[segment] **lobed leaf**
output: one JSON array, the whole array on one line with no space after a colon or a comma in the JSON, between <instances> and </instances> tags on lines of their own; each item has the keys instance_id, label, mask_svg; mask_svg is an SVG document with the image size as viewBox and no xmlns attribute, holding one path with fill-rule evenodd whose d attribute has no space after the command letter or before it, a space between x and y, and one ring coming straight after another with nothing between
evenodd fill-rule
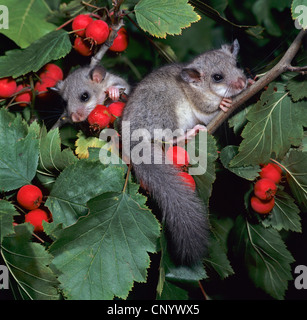
<instances>
[{"instance_id":1,"label":"lobed leaf","mask_svg":"<svg viewBox=\"0 0 307 320\"><path fill-rule=\"evenodd\" d=\"M13 216L18 214L14 206L9 202L5 200L0 199L0 244L5 236L9 235L9 234L14 232L13 227Z\"/></svg>"},{"instance_id":2,"label":"lobed leaf","mask_svg":"<svg viewBox=\"0 0 307 320\"><path fill-rule=\"evenodd\" d=\"M251 109L247 115L248 123L241 134L244 139L240 145L238 155L234 157L230 163L230 167L239 167L249 165L257 165L268 162L270 158L274 158L279 159L283 158L288 151L291 145L297 146L301 143L303 136L303 127L307 125L307 114L305 111L305 105L303 102L293 103L283 84L275 83L271 83L266 91L262 94L260 99L255 106Z\"/></svg>"},{"instance_id":3,"label":"lobed leaf","mask_svg":"<svg viewBox=\"0 0 307 320\"><path fill-rule=\"evenodd\" d=\"M50 11L45 1L41 1L25 0L21 1L15 0L6 0L5 3L8 9L9 17L9 24L8 29L1 28L0 31L2 33L12 40L19 46L22 48L29 46L33 42L55 29L55 26L47 21L46 19Z\"/></svg>"},{"instance_id":4,"label":"lobed leaf","mask_svg":"<svg viewBox=\"0 0 307 320\"><path fill-rule=\"evenodd\" d=\"M195 12L193 6L189 5L187 0L140 0L134 9L137 21L139 25L143 30L148 32L152 35L159 38L165 38L167 34L174 35L181 34L181 30L190 26L191 24L200 20L200 16Z\"/></svg>"},{"instance_id":5,"label":"lobed leaf","mask_svg":"<svg viewBox=\"0 0 307 320\"><path fill-rule=\"evenodd\" d=\"M83 159L65 168L56 180L46 203L46 205L52 213L53 217L53 221L57 224L62 223L64 227L75 223L78 219L80 217L88 213L88 209L86 205L87 201L104 192L108 192L112 191L119 192L122 190L124 185L123 170L116 167L106 167L98 161L90 161Z\"/></svg>"},{"instance_id":6,"label":"lobed leaf","mask_svg":"<svg viewBox=\"0 0 307 320\"><path fill-rule=\"evenodd\" d=\"M36 72L44 65L52 60L56 60L61 58L68 54L72 46L67 32L63 30L59 30L57 31L53 31L38 39L25 49L18 49L7 51L5 56L0 56L0 78L11 76L15 78L30 72Z\"/></svg>"},{"instance_id":7,"label":"lobed leaf","mask_svg":"<svg viewBox=\"0 0 307 320\"><path fill-rule=\"evenodd\" d=\"M234 234L237 241L237 245L235 248L236 255L243 257L249 276L256 286L262 289L276 299L283 299L288 285L288 281L292 279L291 269L290 265L294 260L281 238L280 234L274 228L265 228L260 224L252 225L244 218L239 216L236 221L234 228Z\"/></svg>"},{"instance_id":8,"label":"lobed leaf","mask_svg":"<svg viewBox=\"0 0 307 320\"><path fill-rule=\"evenodd\" d=\"M132 194L111 192L102 194L88 202L90 211L88 215L79 219L77 223L65 229L49 249L54 256L53 263L62 274L59 278L65 295L70 299L111 299L115 296L126 299L135 281L145 283L150 260L147 252L156 252L156 242L160 232L159 224L145 205L146 198L138 194Z\"/></svg>"},{"instance_id":9,"label":"lobed leaf","mask_svg":"<svg viewBox=\"0 0 307 320\"><path fill-rule=\"evenodd\" d=\"M17 283L19 289L26 298L33 300L55 300L60 298L57 290L58 282L55 275L49 267L52 259L51 255L46 251L42 245L30 241L33 232L33 228L29 223L15 226L15 234L5 236L0 247L3 258L10 271Z\"/></svg>"},{"instance_id":10,"label":"lobed leaf","mask_svg":"<svg viewBox=\"0 0 307 320\"><path fill-rule=\"evenodd\" d=\"M279 231L283 229L288 231L288 230L296 232L301 232L301 226L299 213L300 211L294 202L294 199L290 195L285 192L278 190L278 191L275 197L275 204L273 209L267 218L262 221L263 225L267 227L270 226L274 228Z\"/></svg>"},{"instance_id":11,"label":"lobed leaf","mask_svg":"<svg viewBox=\"0 0 307 320\"><path fill-rule=\"evenodd\" d=\"M284 159L282 163L284 165L286 172L287 181L291 189L292 193L303 212L307 212L307 174L306 170L307 166L307 152L303 152L295 150L291 150Z\"/></svg>"},{"instance_id":12,"label":"lobed leaf","mask_svg":"<svg viewBox=\"0 0 307 320\"><path fill-rule=\"evenodd\" d=\"M38 141L35 132L31 131L27 134L27 127L22 121L20 116L14 116L4 109L0 109L0 137L1 135L0 144L0 189L6 191L10 191L18 188L26 184L30 184L36 173L38 161L39 151Z\"/></svg>"}]
</instances>

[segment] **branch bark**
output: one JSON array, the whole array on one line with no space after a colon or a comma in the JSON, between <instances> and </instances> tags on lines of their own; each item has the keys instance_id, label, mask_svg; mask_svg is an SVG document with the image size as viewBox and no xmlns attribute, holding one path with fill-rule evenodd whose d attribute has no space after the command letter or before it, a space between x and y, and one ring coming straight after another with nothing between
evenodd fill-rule
<instances>
[{"instance_id":1,"label":"branch bark","mask_svg":"<svg viewBox=\"0 0 307 320\"><path fill-rule=\"evenodd\" d=\"M294 67L290 64L297 53L302 43L304 37L307 33L307 30L301 30L288 49L280 61L264 76L257 81L240 94L233 99L232 107L230 109L227 113L220 111L215 118L211 121L207 127L209 133L213 134L224 121L240 106L257 93L280 75L286 71L301 72L306 72L307 67Z\"/></svg>"}]
</instances>

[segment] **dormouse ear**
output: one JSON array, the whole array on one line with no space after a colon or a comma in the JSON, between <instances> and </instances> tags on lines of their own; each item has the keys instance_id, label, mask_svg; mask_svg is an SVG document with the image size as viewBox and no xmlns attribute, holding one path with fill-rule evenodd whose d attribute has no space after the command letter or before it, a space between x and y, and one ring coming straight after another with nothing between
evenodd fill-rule
<instances>
[{"instance_id":1,"label":"dormouse ear","mask_svg":"<svg viewBox=\"0 0 307 320\"><path fill-rule=\"evenodd\" d=\"M61 81L58 81L54 87L49 87L48 90L49 90L59 93L62 89L64 85L64 81L60 80Z\"/></svg>"},{"instance_id":2,"label":"dormouse ear","mask_svg":"<svg viewBox=\"0 0 307 320\"><path fill-rule=\"evenodd\" d=\"M230 45L222 45L221 49L225 52L225 53L230 54L235 58L237 58L238 52L239 54L240 47L239 43L237 39L235 39L233 43Z\"/></svg>"},{"instance_id":3,"label":"dormouse ear","mask_svg":"<svg viewBox=\"0 0 307 320\"><path fill-rule=\"evenodd\" d=\"M97 65L99 66L95 66L90 72L89 75L91 79L92 80L97 83L101 83L104 79L106 75L106 71L105 68L100 65Z\"/></svg>"},{"instance_id":4,"label":"dormouse ear","mask_svg":"<svg viewBox=\"0 0 307 320\"><path fill-rule=\"evenodd\" d=\"M185 82L192 83L196 83L201 81L201 76L200 72L193 68L183 68L181 72L181 77Z\"/></svg>"}]
</instances>

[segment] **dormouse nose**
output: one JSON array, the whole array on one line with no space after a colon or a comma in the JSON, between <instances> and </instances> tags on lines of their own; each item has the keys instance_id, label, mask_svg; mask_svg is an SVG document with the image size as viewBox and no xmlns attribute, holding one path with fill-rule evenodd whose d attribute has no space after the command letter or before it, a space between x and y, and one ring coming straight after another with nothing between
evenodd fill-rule
<instances>
[{"instance_id":1,"label":"dormouse nose","mask_svg":"<svg viewBox=\"0 0 307 320\"><path fill-rule=\"evenodd\" d=\"M245 79L242 77L238 77L237 81L233 82L232 85L233 88L239 90L243 90L245 88L246 84L246 79Z\"/></svg>"},{"instance_id":2,"label":"dormouse nose","mask_svg":"<svg viewBox=\"0 0 307 320\"><path fill-rule=\"evenodd\" d=\"M84 110L80 109L79 108L76 112L72 112L71 115L71 120L74 122L81 122L85 120L86 120L86 116L84 112Z\"/></svg>"}]
</instances>

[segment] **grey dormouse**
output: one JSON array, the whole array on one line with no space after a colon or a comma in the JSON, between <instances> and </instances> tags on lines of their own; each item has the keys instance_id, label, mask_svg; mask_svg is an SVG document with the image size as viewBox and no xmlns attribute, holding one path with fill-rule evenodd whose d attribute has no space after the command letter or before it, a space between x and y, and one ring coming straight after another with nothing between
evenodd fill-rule
<instances>
[{"instance_id":1,"label":"grey dormouse","mask_svg":"<svg viewBox=\"0 0 307 320\"><path fill-rule=\"evenodd\" d=\"M231 98L245 89L247 85L247 80L242 70L237 67L237 57L239 50L239 44L236 39L231 45L224 45L219 49L206 52L198 56L189 63L166 65L154 71L144 78L132 92L123 113L122 121L122 135L137 130L145 130L151 134L149 141L153 141L155 128L173 132L180 128L185 132L200 125L207 125L217 113L221 109L225 111L231 106ZM141 163L136 163L131 159L133 169L137 178L154 198L161 209L173 255L180 264L193 264L201 260L206 252L208 240L208 232L207 209L194 191L185 185L179 175L181 170L170 164L154 164L153 154L163 153L155 143L151 143L151 152L148 152L148 161ZM136 146L136 142L130 140L130 151ZM168 137L163 136L167 142Z\"/></svg>"},{"instance_id":2,"label":"grey dormouse","mask_svg":"<svg viewBox=\"0 0 307 320\"><path fill-rule=\"evenodd\" d=\"M52 128L60 127L64 122L71 122L75 123L84 121L97 104L103 104L108 94L111 99L115 101L119 99L119 89L125 89L125 93L129 95L130 89L129 84L122 78L106 71L101 65L98 65L93 67L89 66L82 67L77 69L68 75L66 79L57 83L56 86L50 89L58 92L67 104L64 112Z\"/></svg>"}]
</instances>

